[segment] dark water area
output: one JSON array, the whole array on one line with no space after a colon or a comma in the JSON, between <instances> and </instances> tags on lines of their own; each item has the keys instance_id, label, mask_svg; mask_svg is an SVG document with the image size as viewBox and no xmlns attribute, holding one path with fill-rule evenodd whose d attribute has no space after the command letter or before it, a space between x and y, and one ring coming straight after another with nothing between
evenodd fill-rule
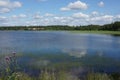
<instances>
[{"instance_id":1,"label":"dark water area","mask_svg":"<svg viewBox=\"0 0 120 80\"><path fill-rule=\"evenodd\" d=\"M74 68L77 69L81 67L83 67L79 72L87 70L91 70L91 69L97 72L104 72L109 73L116 72L120 72L120 37L118 36L95 34L89 34L73 33L65 31L0 31L0 55L1 55L0 59L2 60L3 57L1 56L5 56L9 54L14 51L15 52L16 52L19 57L18 56L18 61L22 67L25 71L26 72L31 73L29 72L37 73L39 72L39 68L47 67L50 68L64 68L62 67L69 69L69 68L74 70L75 72Z\"/></svg>"}]
</instances>

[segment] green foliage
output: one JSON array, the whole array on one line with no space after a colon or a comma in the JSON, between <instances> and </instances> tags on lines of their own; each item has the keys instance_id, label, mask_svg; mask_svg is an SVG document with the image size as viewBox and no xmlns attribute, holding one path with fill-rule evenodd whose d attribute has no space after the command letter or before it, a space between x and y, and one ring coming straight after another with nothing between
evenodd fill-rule
<instances>
[{"instance_id":1,"label":"green foliage","mask_svg":"<svg viewBox=\"0 0 120 80\"><path fill-rule=\"evenodd\" d=\"M97 73L89 73L87 76L87 80L111 80L108 75L104 73L105 74Z\"/></svg>"},{"instance_id":2,"label":"green foliage","mask_svg":"<svg viewBox=\"0 0 120 80\"><path fill-rule=\"evenodd\" d=\"M76 77L78 76L74 76L71 74L61 70L62 71L54 72L50 72L46 70L44 71L42 71L41 75L40 75L38 80L80 80Z\"/></svg>"},{"instance_id":3,"label":"green foliage","mask_svg":"<svg viewBox=\"0 0 120 80\"><path fill-rule=\"evenodd\" d=\"M65 72L61 71L58 73L58 80L68 80L68 77L66 76L68 76Z\"/></svg>"},{"instance_id":4,"label":"green foliage","mask_svg":"<svg viewBox=\"0 0 120 80\"><path fill-rule=\"evenodd\" d=\"M15 72L13 73L11 75L3 77L5 78L0 78L0 80L33 80L31 77L24 73L18 72Z\"/></svg>"},{"instance_id":5,"label":"green foliage","mask_svg":"<svg viewBox=\"0 0 120 80\"><path fill-rule=\"evenodd\" d=\"M83 30L92 31L90 30L98 31L102 30L109 31L120 31L120 22L116 21L118 22L115 22L110 24L106 24L102 26L98 25L93 25L79 26L75 26L61 25L56 25L52 26L54 25L48 26L13 26L15 27L8 26L4 27L0 27L0 30L80 30L85 31Z\"/></svg>"},{"instance_id":6,"label":"green foliage","mask_svg":"<svg viewBox=\"0 0 120 80\"><path fill-rule=\"evenodd\" d=\"M112 73L111 76L112 80L120 80L120 73Z\"/></svg>"},{"instance_id":7,"label":"green foliage","mask_svg":"<svg viewBox=\"0 0 120 80\"><path fill-rule=\"evenodd\" d=\"M39 79L40 80L49 80L51 76L47 71L42 71L40 76Z\"/></svg>"}]
</instances>

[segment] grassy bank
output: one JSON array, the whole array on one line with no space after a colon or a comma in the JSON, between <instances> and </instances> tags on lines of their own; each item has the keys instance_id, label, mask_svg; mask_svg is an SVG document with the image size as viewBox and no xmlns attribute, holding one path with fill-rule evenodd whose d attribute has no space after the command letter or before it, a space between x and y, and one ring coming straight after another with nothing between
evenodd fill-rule
<instances>
[{"instance_id":1,"label":"grassy bank","mask_svg":"<svg viewBox=\"0 0 120 80\"><path fill-rule=\"evenodd\" d=\"M113 35L120 36L120 31L71 31L69 32L76 33L83 33L96 34L102 34Z\"/></svg>"}]
</instances>

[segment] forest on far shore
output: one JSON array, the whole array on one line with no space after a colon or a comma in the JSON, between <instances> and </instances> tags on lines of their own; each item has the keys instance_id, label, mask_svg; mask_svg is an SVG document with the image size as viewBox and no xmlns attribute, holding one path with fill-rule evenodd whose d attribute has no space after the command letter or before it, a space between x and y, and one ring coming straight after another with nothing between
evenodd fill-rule
<instances>
[{"instance_id":1,"label":"forest on far shore","mask_svg":"<svg viewBox=\"0 0 120 80\"><path fill-rule=\"evenodd\" d=\"M120 31L120 21L116 21L116 22L110 24L100 25L91 25L93 24L89 25L79 26L75 26L61 25L56 25L42 26L2 26L1 25L0 30L79 30L84 31L85 30L89 31L93 30L98 31Z\"/></svg>"}]
</instances>

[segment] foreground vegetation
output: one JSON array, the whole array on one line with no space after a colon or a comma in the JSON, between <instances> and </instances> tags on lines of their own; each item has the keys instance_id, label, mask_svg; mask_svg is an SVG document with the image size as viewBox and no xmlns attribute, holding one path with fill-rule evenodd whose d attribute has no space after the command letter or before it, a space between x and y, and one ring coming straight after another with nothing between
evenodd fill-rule
<instances>
[{"instance_id":1,"label":"foreground vegetation","mask_svg":"<svg viewBox=\"0 0 120 80\"><path fill-rule=\"evenodd\" d=\"M3 68L1 72L0 70L0 80L120 80L120 73L116 73L108 74L104 72L100 73L101 72L88 72L85 74L75 74L64 69L54 69L56 68L49 69L46 67L43 69L39 71L39 75L35 76L31 75L32 74L27 73L23 70L21 68L19 65L18 61L17 60L16 53L15 52L11 54L13 55L9 55L5 57L4 67Z\"/></svg>"},{"instance_id":2,"label":"foreground vegetation","mask_svg":"<svg viewBox=\"0 0 120 80\"><path fill-rule=\"evenodd\" d=\"M111 75L112 76L105 74L107 73L90 73L86 75L86 76L81 79L79 77L75 76L74 76L71 74L67 73L63 71L62 71L55 73L54 72L52 73L45 71L43 72L37 77L32 77L27 74L20 72L16 72L12 74L9 76L4 77L0 78L0 80L120 80L120 76L116 77L115 77Z\"/></svg>"}]
</instances>

